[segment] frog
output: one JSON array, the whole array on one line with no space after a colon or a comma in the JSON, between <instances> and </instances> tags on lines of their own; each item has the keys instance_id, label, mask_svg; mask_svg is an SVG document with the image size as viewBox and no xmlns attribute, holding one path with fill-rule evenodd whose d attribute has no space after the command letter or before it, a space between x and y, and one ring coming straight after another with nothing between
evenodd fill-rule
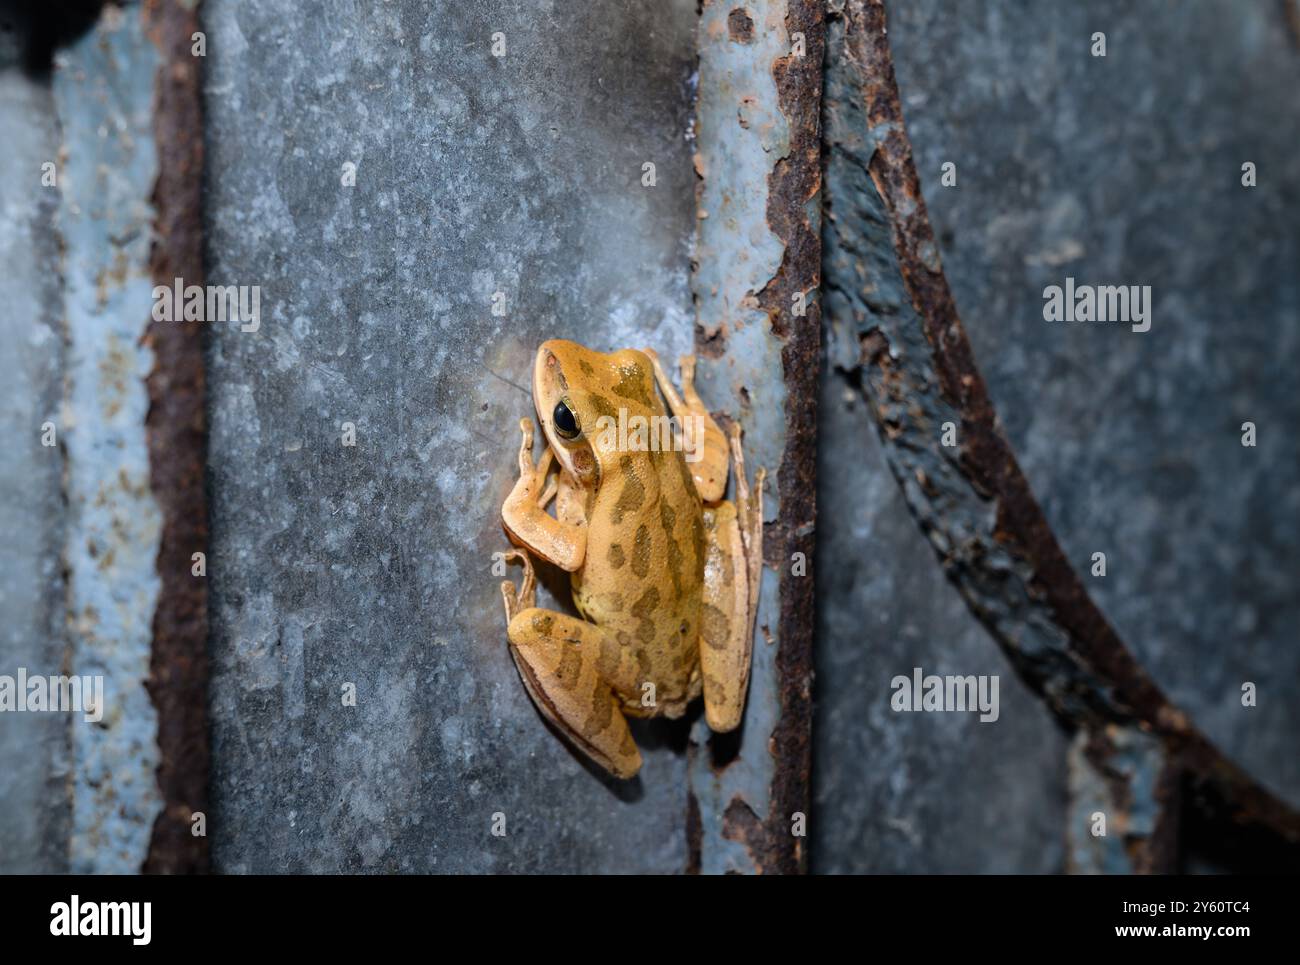
<instances>
[{"instance_id":1,"label":"frog","mask_svg":"<svg viewBox=\"0 0 1300 965\"><path fill-rule=\"evenodd\" d=\"M696 357L679 358L681 391L674 386L653 349L624 349L605 354L561 338L543 341L533 358L531 393L544 447L534 459L534 424L527 415L519 421L518 478L502 505L501 520L513 548L502 556L525 569L520 584L501 582L509 649L526 690L541 714L575 749L618 780L634 779L643 762L627 720L651 717L679 718L702 695L706 722L715 734L739 728L748 690L762 561L764 468L757 468L752 489L747 479L741 427L730 418L726 435L695 390ZM537 606L534 556L568 573L575 615ZM677 445L656 445L656 437L608 431L621 418L635 428L638 415L653 427L668 424L669 409L677 426L695 429L675 435ZM734 499L724 499L730 470Z\"/></svg>"}]
</instances>

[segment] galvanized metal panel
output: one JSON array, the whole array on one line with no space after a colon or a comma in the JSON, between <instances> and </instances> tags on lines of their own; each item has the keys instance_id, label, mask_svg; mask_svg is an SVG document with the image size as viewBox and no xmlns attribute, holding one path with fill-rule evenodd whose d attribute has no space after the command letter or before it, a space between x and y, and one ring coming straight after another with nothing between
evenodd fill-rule
<instances>
[{"instance_id":1,"label":"galvanized metal panel","mask_svg":"<svg viewBox=\"0 0 1300 965\"><path fill-rule=\"evenodd\" d=\"M0 69L0 127L6 136L6 176L0 179L0 291L0 341L6 346L0 388L0 529L6 544L0 556L0 675L15 677L20 667L35 676L61 672L67 657L62 560L66 524L62 496L63 448L42 445L43 425L61 422L64 352L59 281L59 246L53 222L59 199L58 186L41 186L42 165L58 159L59 136L48 78L31 76L21 69L21 36L17 36ZM0 716L0 873L62 872L67 870L67 839L70 805L67 795L69 718L62 714L6 713Z\"/></svg>"},{"instance_id":2,"label":"galvanized metal panel","mask_svg":"<svg viewBox=\"0 0 1300 965\"><path fill-rule=\"evenodd\" d=\"M685 865L684 732L657 722L636 729L647 762L637 782L620 787L592 772L542 723L508 655L493 552L507 548L498 510L515 477L519 417L528 413L531 354L545 337L568 337L604 350L649 344L670 359L690 349L692 325L687 278L694 186L689 141L694 5L448 3L326 4L312 10L280 3L210 1L204 7L207 45L209 281L262 286L260 330L215 325L211 331L214 863L222 871L680 871ZM343 422L356 424L357 446L341 445ZM341 704L344 683L357 686L356 707ZM646 162L656 164L656 186L641 185ZM342 185L344 163L356 165L356 186ZM493 33L503 34L504 57L492 56ZM497 290L505 296L505 315L491 313ZM491 834L496 813L504 816L506 835Z\"/></svg>"}]
</instances>

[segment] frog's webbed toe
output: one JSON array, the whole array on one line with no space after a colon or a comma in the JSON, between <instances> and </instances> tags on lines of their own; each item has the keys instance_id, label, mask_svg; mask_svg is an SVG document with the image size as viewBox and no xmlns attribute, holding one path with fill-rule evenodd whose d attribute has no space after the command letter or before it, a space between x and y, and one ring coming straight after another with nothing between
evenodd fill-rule
<instances>
[{"instance_id":1,"label":"frog's webbed toe","mask_svg":"<svg viewBox=\"0 0 1300 965\"><path fill-rule=\"evenodd\" d=\"M508 624L515 614L524 609L534 606L536 595L536 578L531 559L525 551L515 549L504 552L501 557L506 561L517 560L523 564L525 571L522 585L517 592L514 583L508 580L502 582L501 587L506 615Z\"/></svg>"}]
</instances>

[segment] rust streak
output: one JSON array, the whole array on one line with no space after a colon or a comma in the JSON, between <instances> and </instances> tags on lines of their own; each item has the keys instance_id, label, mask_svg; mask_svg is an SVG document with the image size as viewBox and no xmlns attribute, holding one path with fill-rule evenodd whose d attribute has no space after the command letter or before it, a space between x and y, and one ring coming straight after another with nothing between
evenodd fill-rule
<instances>
[{"instance_id":1,"label":"rust streak","mask_svg":"<svg viewBox=\"0 0 1300 965\"><path fill-rule=\"evenodd\" d=\"M204 478L206 451L205 383L201 343L201 323L153 322L144 336L155 354L155 365L147 380L150 408L146 421L151 471L151 488L164 516L157 567L162 587L154 617L149 693L157 709L160 761L157 777L165 808L156 819L143 871L150 873L197 873L209 869L207 837L192 834L192 814L207 811L209 752L206 708L208 674L206 577L192 577L192 554L209 550ZM197 29L197 11L175 0L146 0L142 11L146 32L161 54L155 93L154 130L159 169L153 196L156 236L150 259L154 284L170 286L178 276L187 284L203 285L200 190L203 159L200 59L190 55L191 36Z\"/></svg>"},{"instance_id":2,"label":"rust streak","mask_svg":"<svg viewBox=\"0 0 1300 965\"><path fill-rule=\"evenodd\" d=\"M769 746L777 764L770 789L767 820L761 821L744 802L732 801L723 816L723 836L743 843L753 858L755 870L764 873L802 873L807 871L805 839L791 834L792 814L807 814L810 806L814 575L793 576L789 562L797 551L812 562L815 509L816 409L821 324L819 303L810 299L804 318L791 315L793 295L815 292L820 285L821 241L808 209L821 189L821 146L820 119L824 41L824 6L814 0L789 0L785 24L787 35L803 34L806 46L803 57L790 53L772 65L780 108L790 128L789 154L778 161L768 179L767 222L784 247L781 266L757 298L775 336L782 339L782 366L786 392L786 444L777 473L782 517L764 528L765 562L780 573L779 647L776 657L780 712Z\"/></svg>"},{"instance_id":3,"label":"rust streak","mask_svg":"<svg viewBox=\"0 0 1300 965\"><path fill-rule=\"evenodd\" d=\"M1057 689L1028 663L1015 644L985 620L1006 651L1067 727L1089 733L1088 758L1105 774L1113 750L1102 736L1114 724L1157 735L1164 741L1171 770L1159 776L1156 796L1168 812L1156 823L1159 833L1136 863L1146 870L1168 869L1175 858L1169 829L1178 827L1176 811L1185 799L1196 812L1196 823L1224 834L1229 829L1256 829L1252 839L1267 842L1253 859L1268 862L1268 847L1295 860L1300 851L1300 816L1223 756L1166 697L1140 665L1090 596L1063 552L1002 432L939 260L906 129L888 41L883 0L846 0L843 11L846 33L845 56L858 84L868 130L880 136L867 170L888 214L899 270L930 347L930 367L944 399L961 418L961 471L977 497L996 503L995 538L1012 556L1029 564L1028 589L1068 637L1070 652L1088 688ZM910 385L890 378L891 359L880 333L868 333L863 340L863 366L878 366L903 404ZM882 434L892 439L892 427L881 424Z\"/></svg>"}]
</instances>

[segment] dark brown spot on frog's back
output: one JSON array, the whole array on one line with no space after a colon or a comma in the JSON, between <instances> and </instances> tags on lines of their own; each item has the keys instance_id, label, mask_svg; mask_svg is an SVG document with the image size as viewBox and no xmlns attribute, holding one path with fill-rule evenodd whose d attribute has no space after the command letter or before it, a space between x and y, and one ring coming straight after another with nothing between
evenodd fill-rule
<instances>
[{"instance_id":1,"label":"dark brown spot on frog's back","mask_svg":"<svg viewBox=\"0 0 1300 965\"><path fill-rule=\"evenodd\" d=\"M654 407L651 396L652 392L651 383L648 372L638 366L628 365L620 368L620 380L611 388L615 395L634 401L639 402L653 411Z\"/></svg>"},{"instance_id":2,"label":"dark brown spot on frog's back","mask_svg":"<svg viewBox=\"0 0 1300 965\"><path fill-rule=\"evenodd\" d=\"M653 541L647 526L643 524L638 527L635 535L631 563L631 569L636 576L643 578L648 574L653 545Z\"/></svg>"},{"instance_id":3,"label":"dark brown spot on frog's back","mask_svg":"<svg viewBox=\"0 0 1300 965\"><path fill-rule=\"evenodd\" d=\"M674 533L676 522L676 514L666 500L661 499L659 504L661 524L665 534L669 574L673 584L675 596L680 597L682 592L682 569L683 561L681 549Z\"/></svg>"},{"instance_id":4,"label":"dark brown spot on frog's back","mask_svg":"<svg viewBox=\"0 0 1300 965\"><path fill-rule=\"evenodd\" d=\"M674 462L677 473L683 492L690 494L696 493L695 482L685 457L685 453L679 450L674 450L670 455Z\"/></svg>"},{"instance_id":5,"label":"dark brown spot on frog's back","mask_svg":"<svg viewBox=\"0 0 1300 965\"><path fill-rule=\"evenodd\" d=\"M622 567L626 560L622 546L618 543L614 543L609 546L607 553L607 559L610 565L614 569L618 569Z\"/></svg>"},{"instance_id":6,"label":"dark brown spot on frog's back","mask_svg":"<svg viewBox=\"0 0 1300 965\"><path fill-rule=\"evenodd\" d=\"M642 594L632 606L632 616L648 616L659 609L659 590L652 587L646 587L646 592Z\"/></svg>"},{"instance_id":7,"label":"dark brown spot on frog's back","mask_svg":"<svg viewBox=\"0 0 1300 965\"><path fill-rule=\"evenodd\" d=\"M673 536L673 530L675 525L676 515L671 506L665 501L661 499L659 506L661 523L667 536L671 539Z\"/></svg>"},{"instance_id":8,"label":"dark brown spot on frog's back","mask_svg":"<svg viewBox=\"0 0 1300 965\"><path fill-rule=\"evenodd\" d=\"M597 667L598 672L602 678L608 681L615 679L618 671L621 657L621 651L618 643L610 634L604 634L601 638L599 657Z\"/></svg>"},{"instance_id":9,"label":"dark brown spot on frog's back","mask_svg":"<svg viewBox=\"0 0 1300 965\"><path fill-rule=\"evenodd\" d=\"M554 621L551 615L543 613L534 614L532 621L532 628L540 637L550 637Z\"/></svg>"},{"instance_id":10,"label":"dark brown spot on frog's back","mask_svg":"<svg viewBox=\"0 0 1300 965\"><path fill-rule=\"evenodd\" d=\"M579 359L579 366L584 375L591 376L595 374L594 368L584 359Z\"/></svg>"},{"instance_id":11,"label":"dark brown spot on frog's back","mask_svg":"<svg viewBox=\"0 0 1300 965\"><path fill-rule=\"evenodd\" d=\"M634 471L632 460L629 456L623 455L619 461L619 468L624 480L623 487L612 510L612 522L616 525L620 524L626 514L637 511L644 503L646 492L644 483L640 480Z\"/></svg>"},{"instance_id":12,"label":"dark brown spot on frog's back","mask_svg":"<svg viewBox=\"0 0 1300 965\"><path fill-rule=\"evenodd\" d=\"M598 416L605 416L616 419L618 415L617 408L610 403L607 399L600 395L592 392L588 397L588 403Z\"/></svg>"},{"instance_id":13,"label":"dark brown spot on frog's back","mask_svg":"<svg viewBox=\"0 0 1300 965\"><path fill-rule=\"evenodd\" d=\"M654 622L653 617L660 605L660 596L657 588L650 586L632 606L631 613L639 622L634 636L644 644L649 644L654 638Z\"/></svg>"}]
</instances>

